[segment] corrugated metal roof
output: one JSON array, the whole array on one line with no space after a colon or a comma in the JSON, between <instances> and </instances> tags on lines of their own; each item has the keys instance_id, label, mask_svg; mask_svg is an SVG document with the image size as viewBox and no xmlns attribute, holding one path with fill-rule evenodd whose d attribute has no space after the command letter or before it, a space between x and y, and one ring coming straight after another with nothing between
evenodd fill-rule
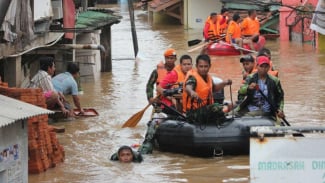
<instances>
[{"instance_id":1,"label":"corrugated metal roof","mask_svg":"<svg viewBox=\"0 0 325 183\"><path fill-rule=\"evenodd\" d=\"M55 112L30 104L11 98L1 95L0 96L0 107L1 105L0 114L0 127L2 127L13 123L17 120L27 119L27 118L44 114L50 114Z\"/></svg>"},{"instance_id":2,"label":"corrugated metal roof","mask_svg":"<svg viewBox=\"0 0 325 183\"><path fill-rule=\"evenodd\" d=\"M75 27L80 29L83 28L95 29L99 27L104 27L102 26L108 25L115 24L120 22L121 17L111 14L94 11L85 11L80 13L79 12L77 19L75 26Z\"/></svg>"}]
</instances>

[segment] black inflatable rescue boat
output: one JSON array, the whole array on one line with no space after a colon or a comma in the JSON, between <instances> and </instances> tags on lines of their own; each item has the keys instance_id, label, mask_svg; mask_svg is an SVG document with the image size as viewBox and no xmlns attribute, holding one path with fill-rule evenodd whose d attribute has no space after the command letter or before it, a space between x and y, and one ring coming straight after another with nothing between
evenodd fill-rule
<instances>
[{"instance_id":1,"label":"black inflatable rescue boat","mask_svg":"<svg viewBox=\"0 0 325 183\"><path fill-rule=\"evenodd\" d=\"M249 154L249 147L250 127L257 126L274 126L274 120L267 117L258 116L260 117L244 117L227 119L223 124L219 126L215 124L191 124L181 120L174 120L166 119L161 122L156 130L155 137L156 142L159 148L159 150L164 151L181 153L191 155L203 157L208 157L220 155L234 155Z\"/></svg>"}]
</instances>

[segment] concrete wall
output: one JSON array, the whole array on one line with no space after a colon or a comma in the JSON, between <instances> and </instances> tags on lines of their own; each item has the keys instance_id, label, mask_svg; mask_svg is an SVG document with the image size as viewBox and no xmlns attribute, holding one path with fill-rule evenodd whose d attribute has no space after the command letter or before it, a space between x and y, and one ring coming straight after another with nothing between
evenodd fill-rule
<instances>
[{"instance_id":1,"label":"concrete wall","mask_svg":"<svg viewBox=\"0 0 325 183\"><path fill-rule=\"evenodd\" d=\"M279 26L280 34L280 40L283 41L289 41L289 27L285 24L291 24L295 21L296 13L294 12L289 16L292 11L292 9L287 7L282 6L279 10L280 12ZM299 31L297 30L293 30L294 33L292 33L293 37L292 37L294 41L300 41L302 40L301 31L301 23L296 26ZM282 4L290 6L295 7L298 5L303 5L301 1L302 0L282 0ZM316 6L317 2L317 0L309 0L305 1L302 2L305 2L307 5L307 3L311 3L312 5ZM308 35L308 37L304 37L304 40L312 39L313 37L312 35ZM304 31L304 33L308 32L309 34L310 30L309 27L306 27Z\"/></svg>"},{"instance_id":2,"label":"concrete wall","mask_svg":"<svg viewBox=\"0 0 325 183\"><path fill-rule=\"evenodd\" d=\"M81 80L91 80L97 77L99 74L101 70L101 62L100 51L98 50L76 50L75 53L75 61L79 63ZM86 33L78 35L76 39L76 44L100 44L100 36L101 30L97 30L92 33Z\"/></svg>"},{"instance_id":3,"label":"concrete wall","mask_svg":"<svg viewBox=\"0 0 325 183\"><path fill-rule=\"evenodd\" d=\"M184 0L184 17L185 17L184 21L184 25L188 25L188 28L199 29L203 29L204 25L206 19L212 11L213 12L220 13L221 8L223 4L219 1L215 0L199 0L201 1L195 0Z\"/></svg>"},{"instance_id":4,"label":"concrete wall","mask_svg":"<svg viewBox=\"0 0 325 183\"><path fill-rule=\"evenodd\" d=\"M0 153L4 154L4 151L9 150L7 153L11 151L12 153L6 158L0 158L0 183L28 183L28 143L27 124L26 120L23 121L17 121L14 123L4 127L0 128ZM12 152L17 152L17 154Z\"/></svg>"}]
</instances>

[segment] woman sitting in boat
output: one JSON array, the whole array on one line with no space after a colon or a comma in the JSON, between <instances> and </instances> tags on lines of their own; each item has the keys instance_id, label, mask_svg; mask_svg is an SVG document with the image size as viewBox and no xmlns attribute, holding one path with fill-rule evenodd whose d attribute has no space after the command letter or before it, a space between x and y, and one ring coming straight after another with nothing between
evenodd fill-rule
<instances>
[{"instance_id":1,"label":"woman sitting in boat","mask_svg":"<svg viewBox=\"0 0 325 183\"><path fill-rule=\"evenodd\" d=\"M181 92L182 92L182 83L184 82L185 78L187 72L192 69L192 58L188 55L182 55L180 59L180 64L176 66L173 70L164 77L157 87L157 93L164 96L160 98L160 101L172 108L176 109L180 112L182 112L182 106L179 106L180 103L181 105L181 101L177 102L175 98L171 95L177 94ZM162 112L166 113L167 114L174 114L174 112L170 110L171 109L163 106L162 107ZM180 87L178 86L181 85ZM176 93L175 92L176 89Z\"/></svg>"},{"instance_id":2,"label":"woman sitting in boat","mask_svg":"<svg viewBox=\"0 0 325 183\"><path fill-rule=\"evenodd\" d=\"M257 116L271 116L283 118L284 116L283 110L284 104L284 93L279 79L267 73L269 72L270 66L270 61L268 57L264 56L258 56L257 59L257 72L253 74L248 76L244 85L239 89L239 94L247 96L242 103L235 109L236 113L240 116L244 115Z\"/></svg>"},{"instance_id":3,"label":"woman sitting in boat","mask_svg":"<svg viewBox=\"0 0 325 183\"><path fill-rule=\"evenodd\" d=\"M211 61L209 56L204 54L198 56L196 60L196 66L197 70L192 70L188 72L185 81L183 95L183 112L185 112L187 117L191 122L204 123L212 122L219 123L223 122L225 115L223 110L223 106L217 103L214 103L212 91L214 87L215 91L223 89L227 85L231 85L232 81L228 79L227 81L223 81L218 84L213 84L212 77L208 73L211 66ZM232 108L228 105L228 109Z\"/></svg>"},{"instance_id":4,"label":"woman sitting in boat","mask_svg":"<svg viewBox=\"0 0 325 183\"><path fill-rule=\"evenodd\" d=\"M243 44L247 44L249 45L251 50L253 50L255 49L253 43L251 39L243 39L242 36L241 32L241 28L239 24L241 20L240 14L236 13L233 16L232 21L230 21L227 31L226 36L226 42L227 42L231 44L236 44L236 46L243 47ZM241 55L244 53L242 52L244 51L240 50Z\"/></svg>"}]
</instances>

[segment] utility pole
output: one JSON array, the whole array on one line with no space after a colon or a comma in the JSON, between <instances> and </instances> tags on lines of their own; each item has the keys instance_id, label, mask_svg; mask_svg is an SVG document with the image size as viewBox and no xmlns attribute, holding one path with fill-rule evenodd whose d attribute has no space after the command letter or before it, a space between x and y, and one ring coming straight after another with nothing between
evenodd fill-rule
<instances>
[{"instance_id":1,"label":"utility pole","mask_svg":"<svg viewBox=\"0 0 325 183\"><path fill-rule=\"evenodd\" d=\"M128 0L129 14L130 15L131 29L133 42L134 52L135 57L137 57L138 51L138 42L137 37L135 24L134 13L133 2L132 0Z\"/></svg>"}]
</instances>

